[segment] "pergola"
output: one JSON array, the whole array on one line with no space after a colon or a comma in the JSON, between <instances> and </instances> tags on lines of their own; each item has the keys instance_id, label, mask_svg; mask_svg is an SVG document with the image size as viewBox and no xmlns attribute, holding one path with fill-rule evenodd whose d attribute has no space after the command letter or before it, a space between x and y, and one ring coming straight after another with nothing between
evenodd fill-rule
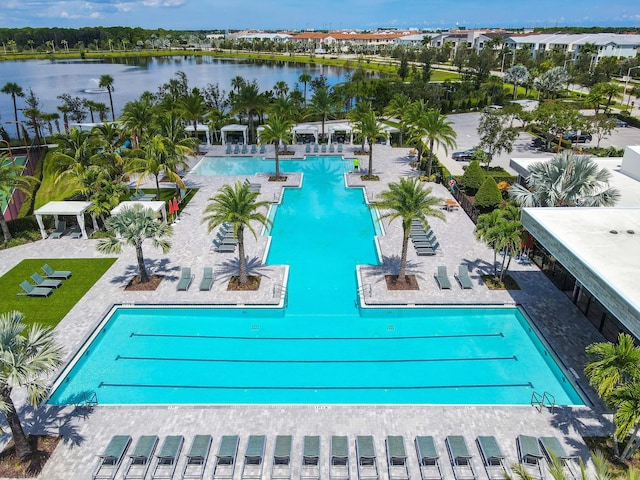
<instances>
[{"instance_id":1,"label":"pergola","mask_svg":"<svg viewBox=\"0 0 640 480\"><path fill-rule=\"evenodd\" d=\"M122 212L124 210L132 207L135 205L140 205L144 208L148 208L156 212L161 214L164 221L166 222L167 220L166 203L163 201L123 201L111 210L111 215L115 215Z\"/></svg>"},{"instance_id":2,"label":"pergola","mask_svg":"<svg viewBox=\"0 0 640 480\"><path fill-rule=\"evenodd\" d=\"M318 127L313 125L300 124L302 125L297 125L293 127L292 132L293 130L293 139L294 143L297 143L297 135L312 135L314 138L314 142L318 144Z\"/></svg>"},{"instance_id":3,"label":"pergola","mask_svg":"<svg viewBox=\"0 0 640 480\"><path fill-rule=\"evenodd\" d=\"M237 137L241 133L243 141L242 144L248 144L248 126L239 124L230 124L232 125L227 125L221 128L222 145L226 145L228 142L228 137L231 132L237 134L232 137Z\"/></svg>"},{"instance_id":4,"label":"pergola","mask_svg":"<svg viewBox=\"0 0 640 480\"><path fill-rule=\"evenodd\" d=\"M195 131L196 131L196 135L200 133L204 133L205 134L206 144L211 146L210 131L209 126L207 125L201 124L197 124ZM185 127L185 131L190 133L194 133L194 128L193 124L190 124Z\"/></svg>"},{"instance_id":5,"label":"pergola","mask_svg":"<svg viewBox=\"0 0 640 480\"><path fill-rule=\"evenodd\" d=\"M330 124L328 126L329 144L334 143L334 137L339 134L343 134L346 140L347 136L349 139L348 143L353 144L353 130L350 124Z\"/></svg>"},{"instance_id":6,"label":"pergola","mask_svg":"<svg viewBox=\"0 0 640 480\"><path fill-rule=\"evenodd\" d=\"M57 224L60 216L75 216L82 233L83 238L87 239L88 237L85 226L84 218L84 214L93 203L86 201L52 201L34 211L40 230L43 239L47 239L47 236L42 219L42 215L53 215L55 223ZM95 218L92 214L92 216L95 225Z\"/></svg>"}]
</instances>

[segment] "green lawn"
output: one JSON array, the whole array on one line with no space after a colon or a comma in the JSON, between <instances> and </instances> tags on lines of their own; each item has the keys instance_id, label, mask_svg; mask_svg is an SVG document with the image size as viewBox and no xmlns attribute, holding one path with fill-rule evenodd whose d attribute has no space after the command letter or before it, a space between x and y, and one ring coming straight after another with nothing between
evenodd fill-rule
<instances>
[{"instance_id":1,"label":"green lawn","mask_svg":"<svg viewBox=\"0 0 640 480\"><path fill-rule=\"evenodd\" d=\"M0 278L0 289L3 293L2 304L0 308L0 313L16 310L24 313L26 324L34 322L48 326L55 327L70 310L113 264L118 259L112 258L60 259L25 259ZM72 271L72 276L68 279L63 281L62 285L48 297L36 297L18 296L22 291L19 285L23 280L28 280L32 283L30 277L34 272L43 275L41 268L46 262L54 269Z\"/></svg>"}]
</instances>

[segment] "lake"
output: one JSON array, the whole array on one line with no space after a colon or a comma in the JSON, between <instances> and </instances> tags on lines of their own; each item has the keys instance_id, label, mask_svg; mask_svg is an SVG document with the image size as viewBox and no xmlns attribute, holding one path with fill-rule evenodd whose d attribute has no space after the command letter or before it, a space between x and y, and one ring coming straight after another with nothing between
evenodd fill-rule
<instances>
[{"instance_id":1,"label":"lake","mask_svg":"<svg viewBox=\"0 0 640 480\"><path fill-rule=\"evenodd\" d=\"M108 74L114 78L113 100L117 117L126 103L137 98L146 90L156 93L159 86L171 79L180 70L187 75L190 87L203 87L209 83L217 84L228 93L231 89L231 79L238 75L249 81L256 80L262 91L272 89L276 82L285 80L292 90L301 73L305 72L314 77L324 74L331 85L345 81L349 70L340 67L237 59L223 59L204 56L183 55L170 57L111 58L102 60L37 60L0 62L0 83L14 82L21 86L26 95L30 87L41 101L41 110L46 113L58 112L57 107L61 102L56 97L63 93L78 96L109 105L108 94L97 86L101 75ZM10 95L0 93L0 120L10 135L15 136L13 107ZM18 108L24 107L24 99L18 99Z\"/></svg>"}]
</instances>

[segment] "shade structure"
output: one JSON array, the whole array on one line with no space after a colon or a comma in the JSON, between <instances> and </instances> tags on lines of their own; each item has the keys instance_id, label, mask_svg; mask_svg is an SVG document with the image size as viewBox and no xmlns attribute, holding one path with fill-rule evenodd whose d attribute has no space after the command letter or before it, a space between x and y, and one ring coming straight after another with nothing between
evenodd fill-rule
<instances>
[{"instance_id":1,"label":"shade structure","mask_svg":"<svg viewBox=\"0 0 640 480\"><path fill-rule=\"evenodd\" d=\"M83 201L52 201L34 211L40 230L43 239L47 238L47 236L42 219L42 215L52 215L56 224L58 223L60 216L75 216L81 231L83 238L87 239L88 238L85 227L84 214L92 204L91 202ZM95 218L92 214L94 222L94 227L97 228Z\"/></svg>"},{"instance_id":2,"label":"shade structure","mask_svg":"<svg viewBox=\"0 0 640 480\"><path fill-rule=\"evenodd\" d=\"M226 145L229 141L230 136L233 138L242 136L242 143L247 145L248 141L248 126L239 124L233 124L222 127L221 131L222 139L222 145Z\"/></svg>"},{"instance_id":3,"label":"shade structure","mask_svg":"<svg viewBox=\"0 0 640 480\"><path fill-rule=\"evenodd\" d=\"M126 209L133 207L135 205L140 205L144 208L149 208L156 212L161 214L164 221L167 222L167 214L166 205L164 201L146 201L142 202L136 201L123 201L111 210L111 215L115 215L121 212Z\"/></svg>"}]
</instances>

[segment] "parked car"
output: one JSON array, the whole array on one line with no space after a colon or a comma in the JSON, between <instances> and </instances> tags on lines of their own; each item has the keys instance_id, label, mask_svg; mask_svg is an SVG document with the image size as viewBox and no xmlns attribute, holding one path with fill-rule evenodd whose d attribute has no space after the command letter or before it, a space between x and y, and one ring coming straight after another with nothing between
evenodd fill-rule
<instances>
[{"instance_id":1,"label":"parked car","mask_svg":"<svg viewBox=\"0 0 640 480\"><path fill-rule=\"evenodd\" d=\"M580 132L579 136L577 132L567 132L563 134L563 139L564 139L573 143L577 142L578 143L582 143L591 142L593 136L589 133L584 132Z\"/></svg>"},{"instance_id":2,"label":"parked car","mask_svg":"<svg viewBox=\"0 0 640 480\"><path fill-rule=\"evenodd\" d=\"M628 123L620 119L616 118L615 127L615 128L628 127Z\"/></svg>"},{"instance_id":3,"label":"parked car","mask_svg":"<svg viewBox=\"0 0 640 480\"><path fill-rule=\"evenodd\" d=\"M478 147L473 148L463 151L453 152L452 159L459 161L470 161L475 153L477 151L481 151ZM485 155L490 159L493 157L489 153L485 151Z\"/></svg>"}]
</instances>

